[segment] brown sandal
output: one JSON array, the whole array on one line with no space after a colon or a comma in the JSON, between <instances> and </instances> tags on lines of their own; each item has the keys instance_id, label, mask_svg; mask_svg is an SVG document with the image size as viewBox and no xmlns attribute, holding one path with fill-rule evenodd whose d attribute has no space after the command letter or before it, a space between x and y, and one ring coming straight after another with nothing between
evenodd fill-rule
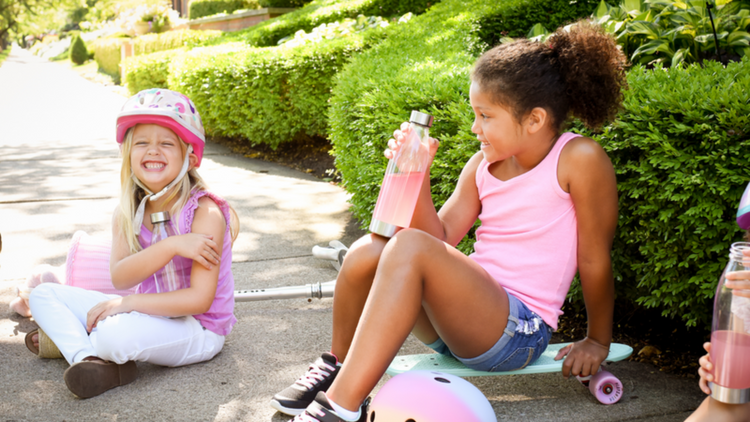
<instances>
[{"instance_id":1,"label":"brown sandal","mask_svg":"<svg viewBox=\"0 0 750 422\"><path fill-rule=\"evenodd\" d=\"M52 340L40 328L28 332L25 337L25 343L27 348L33 353L39 357L53 359L63 358L63 356ZM39 347L34 346L32 338L33 334L38 334L38 341Z\"/></svg>"},{"instance_id":2,"label":"brown sandal","mask_svg":"<svg viewBox=\"0 0 750 422\"><path fill-rule=\"evenodd\" d=\"M64 379L69 390L79 397L84 399L99 395L110 389L128 384L134 381L137 377L137 367L134 361L129 361L121 365L113 362L105 361L95 357L87 357L82 361L72 365L64 372Z\"/></svg>"}]
</instances>

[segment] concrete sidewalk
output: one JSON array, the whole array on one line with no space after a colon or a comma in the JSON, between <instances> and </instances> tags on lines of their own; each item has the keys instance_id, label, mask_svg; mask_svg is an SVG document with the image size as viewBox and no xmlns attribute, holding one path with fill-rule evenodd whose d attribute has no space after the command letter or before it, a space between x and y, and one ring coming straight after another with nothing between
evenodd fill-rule
<instances>
[{"instance_id":1,"label":"concrete sidewalk","mask_svg":"<svg viewBox=\"0 0 750 422\"><path fill-rule=\"evenodd\" d=\"M71 71L15 48L0 69L0 230L3 245L0 254L0 357L3 361L0 377L0 419L12 421L131 421L154 420L197 421L280 421L289 419L267 405L272 395L292 383L320 353L329 347L333 300L286 300L236 304L235 314L239 320L221 353L211 361L182 368L165 368L139 362L140 377L133 383L87 400L77 399L67 390L62 375L68 364L63 360L42 360L30 354L24 345L24 336L36 324L7 310L15 289L38 263L63 264L69 241L75 231L83 230L92 235L109 237L111 213L118 201L120 159L114 137L115 117L125 98L104 87L88 82ZM312 259L310 248L338 238L348 245L362 233L348 212L347 195L342 189L288 168L242 157L214 144L208 144L200 172L213 191L229 200L239 214L242 229L234 247L233 268L237 289L298 285L334 279L336 272L328 263ZM600 405L576 380L565 380L558 374L480 378L469 379L489 398L500 421L681 421L703 400L696 381L664 375L651 365L623 361L609 367L624 383L626 390L621 402L612 406ZM426 353L428 349L411 337L402 348L402 353Z\"/></svg>"}]
</instances>

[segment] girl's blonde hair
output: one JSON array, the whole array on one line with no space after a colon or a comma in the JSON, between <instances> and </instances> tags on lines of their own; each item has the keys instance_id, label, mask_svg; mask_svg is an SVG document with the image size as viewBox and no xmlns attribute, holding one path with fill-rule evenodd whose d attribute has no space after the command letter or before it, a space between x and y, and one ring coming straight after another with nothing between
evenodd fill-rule
<instances>
[{"instance_id":1,"label":"girl's blonde hair","mask_svg":"<svg viewBox=\"0 0 750 422\"><path fill-rule=\"evenodd\" d=\"M120 176L121 182L121 195L116 218L121 232L127 241L131 253L135 253L143 249L136 234L140 232L140 228L133 227L133 218L140 203L148 193L137 184L131 166L130 157L133 135L136 125L128 130L124 138L121 149L122 163ZM177 197L178 198L169 211L171 216L177 216L187 202L193 191L203 191L209 189L195 168L189 170L185 177L168 192L165 197L165 204ZM234 209L229 205L230 215L230 221L226 223L230 225L230 234L234 243L239 231L239 219ZM183 156L187 150L188 146L178 135ZM174 228L180 235L178 224L173 224Z\"/></svg>"}]
</instances>

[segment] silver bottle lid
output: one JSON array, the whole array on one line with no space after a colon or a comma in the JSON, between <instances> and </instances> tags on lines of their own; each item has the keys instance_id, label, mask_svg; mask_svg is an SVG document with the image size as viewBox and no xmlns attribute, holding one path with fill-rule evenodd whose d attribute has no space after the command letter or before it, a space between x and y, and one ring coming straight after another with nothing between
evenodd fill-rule
<instances>
[{"instance_id":1,"label":"silver bottle lid","mask_svg":"<svg viewBox=\"0 0 750 422\"><path fill-rule=\"evenodd\" d=\"M163 211L161 212L153 213L150 215L151 223L155 224L163 222L170 221L170 215L168 211Z\"/></svg>"},{"instance_id":2,"label":"silver bottle lid","mask_svg":"<svg viewBox=\"0 0 750 422\"><path fill-rule=\"evenodd\" d=\"M431 127L433 123L434 117L431 115L414 110L412 110L410 118L410 122L418 124L427 127Z\"/></svg>"},{"instance_id":3,"label":"silver bottle lid","mask_svg":"<svg viewBox=\"0 0 750 422\"><path fill-rule=\"evenodd\" d=\"M369 231L375 233L385 237L390 238L396 233L398 227L394 225L389 223L383 222L374 218L370 222Z\"/></svg>"}]
</instances>

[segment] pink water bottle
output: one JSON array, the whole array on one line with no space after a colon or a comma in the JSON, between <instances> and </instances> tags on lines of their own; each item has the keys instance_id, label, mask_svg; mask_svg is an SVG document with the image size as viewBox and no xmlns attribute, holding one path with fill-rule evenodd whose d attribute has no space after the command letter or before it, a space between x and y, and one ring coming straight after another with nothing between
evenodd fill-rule
<instances>
[{"instance_id":1,"label":"pink water bottle","mask_svg":"<svg viewBox=\"0 0 750 422\"><path fill-rule=\"evenodd\" d=\"M710 385L712 398L725 403L736 404L747 403L750 399L750 298L737 295L735 290L725 287L726 274L737 271L750 271L750 258L744 257L742 251L750 248L750 243L744 242L733 243L730 249L730 261L720 279L715 296L710 355L714 368L713 372L714 382Z\"/></svg>"},{"instance_id":2,"label":"pink water bottle","mask_svg":"<svg viewBox=\"0 0 750 422\"><path fill-rule=\"evenodd\" d=\"M155 286L157 293L168 292L189 287L188 279L183 268L176 266L174 259L172 259L162 268L156 271L154 275L155 281ZM175 234L174 230L170 222L170 214L166 211L151 214L150 218L153 225L153 229L151 243L153 245Z\"/></svg>"},{"instance_id":3,"label":"pink water bottle","mask_svg":"<svg viewBox=\"0 0 750 422\"><path fill-rule=\"evenodd\" d=\"M433 122L433 116L413 110L410 119L410 128L407 132L407 136L394 157L389 161L369 228L371 232L387 237L392 237L399 227L408 227L411 221L424 177L430 163L429 146L429 129Z\"/></svg>"}]
</instances>

